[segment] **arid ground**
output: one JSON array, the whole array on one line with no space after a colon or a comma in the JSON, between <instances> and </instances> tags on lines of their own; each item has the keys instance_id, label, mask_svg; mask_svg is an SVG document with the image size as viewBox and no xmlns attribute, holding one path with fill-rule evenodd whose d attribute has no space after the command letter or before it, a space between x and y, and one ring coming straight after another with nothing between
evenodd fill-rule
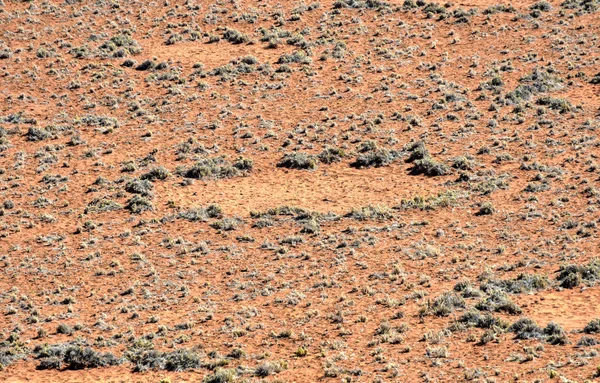
<instances>
[{"instance_id":1,"label":"arid ground","mask_svg":"<svg viewBox=\"0 0 600 383\"><path fill-rule=\"evenodd\" d=\"M320 0L315 2L262 0L0 0L0 382L411 382L600 382L600 129L600 0L561 0L496 3L488 0L440 3L417 0Z\"/></svg>"}]
</instances>

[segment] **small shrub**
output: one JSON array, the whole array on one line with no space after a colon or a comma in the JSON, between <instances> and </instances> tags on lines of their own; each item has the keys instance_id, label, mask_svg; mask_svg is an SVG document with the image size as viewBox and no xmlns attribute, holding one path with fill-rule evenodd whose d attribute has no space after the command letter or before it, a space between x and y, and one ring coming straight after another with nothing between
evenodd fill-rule
<instances>
[{"instance_id":1,"label":"small shrub","mask_svg":"<svg viewBox=\"0 0 600 383\"><path fill-rule=\"evenodd\" d=\"M483 202L485 203L481 204L479 211L478 210L477 215L490 215L496 212L495 208L491 202Z\"/></svg>"},{"instance_id":2,"label":"small shrub","mask_svg":"<svg viewBox=\"0 0 600 383\"><path fill-rule=\"evenodd\" d=\"M167 354L166 358L165 369L169 371L173 371L177 372L200 368L202 364L200 356L196 353L192 351L188 350L178 350Z\"/></svg>"},{"instance_id":3,"label":"small shrub","mask_svg":"<svg viewBox=\"0 0 600 383\"><path fill-rule=\"evenodd\" d=\"M278 59L277 64L288 64L292 63L305 64L310 64L311 60L309 56L303 51L296 51L290 54L284 54Z\"/></svg>"},{"instance_id":4,"label":"small shrub","mask_svg":"<svg viewBox=\"0 0 600 383\"><path fill-rule=\"evenodd\" d=\"M336 0L333 5L336 9L343 8L366 9L381 9L388 8L391 6L387 2L379 0Z\"/></svg>"},{"instance_id":5,"label":"small shrub","mask_svg":"<svg viewBox=\"0 0 600 383\"><path fill-rule=\"evenodd\" d=\"M577 343L577 347L591 347L600 344L600 342L599 342L594 338L586 336L583 336Z\"/></svg>"},{"instance_id":6,"label":"small shrub","mask_svg":"<svg viewBox=\"0 0 600 383\"><path fill-rule=\"evenodd\" d=\"M229 218L229 217L212 223L210 226L218 230L231 231L236 229L242 222L240 219L236 218Z\"/></svg>"},{"instance_id":7,"label":"small shrub","mask_svg":"<svg viewBox=\"0 0 600 383\"><path fill-rule=\"evenodd\" d=\"M544 333L542 329L532 320L528 318L521 318L518 320L509 327L509 331L515 333L515 338L524 340L531 339L536 339L540 340L544 337Z\"/></svg>"},{"instance_id":8,"label":"small shrub","mask_svg":"<svg viewBox=\"0 0 600 383\"><path fill-rule=\"evenodd\" d=\"M465 195L461 195L454 191L449 191L445 192L441 192L436 195L428 196L422 196L420 195L416 196L411 199L402 199L399 208L406 209L417 209L429 211L430 210L435 210L439 208L447 207L456 205L459 199L465 198Z\"/></svg>"},{"instance_id":9,"label":"small shrub","mask_svg":"<svg viewBox=\"0 0 600 383\"><path fill-rule=\"evenodd\" d=\"M383 148L365 153L358 156L352 166L358 168L379 167L386 166L393 162L397 157L397 153Z\"/></svg>"},{"instance_id":10,"label":"small shrub","mask_svg":"<svg viewBox=\"0 0 600 383\"><path fill-rule=\"evenodd\" d=\"M249 37L245 34L234 29L227 28L224 33L222 38L234 44L238 44L247 43L250 41Z\"/></svg>"},{"instance_id":11,"label":"small shrub","mask_svg":"<svg viewBox=\"0 0 600 383\"><path fill-rule=\"evenodd\" d=\"M600 2L596 0L565 0L560 6L566 9L572 9L577 10L577 12L581 14L586 13L592 13L600 10Z\"/></svg>"},{"instance_id":12,"label":"small shrub","mask_svg":"<svg viewBox=\"0 0 600 383\"><path fill-rule=\"evenodd\" d=\"M438 347L428 347L426 350L426 356L430 358L447 358L448 356L448 350L446 346L440 346Z\"/></svg>"},{"instance_id":13,"label":"small shrub","mask_svg":"<svg viewBox=\"0 0 600 383\"><path fill-rule=\"evenodd\" d=\"M142 180L147 180L151 181L158 180L165 180L170 174L170 173L166 168L162 167L156 167L147 172L140 176L141 181Z\"/></svg>"},{"instance_id":14,"label":"small shrub","mask_svg":"<svg viewBox=\"0 0 600 383\"><path fill-rule=\"evenodd\" d=\"M127 201L126 207L130 212L135 214L139 214L145 211L152 211L153 207L152 202L146 198L139 195L134 195L131 199Z\"/></svg>"},{"instance_id":15,"label":"small shrub","mask_svg":"<svg viewBox=\"0 0 600 383\"><path fill-rule=\"evenodd\" d=\"M573 265L575 264L561 266L558 272L557 280L562 288L573 288L578 286L584 282L594 282L600 279L600 260L594 259L587 265Z\"/></svg>"},{"instance_id":16,"label":"small shrub","mask_svg":"<svg viewBox=\"0 0 600 383\"><path fill-rule=\"evenodd\" d=\"M243 157L239 157L233 164L233 168L234 167L239 170L244 171L251 171L253 168L254 164L252 159L247 158Z\"/></svg>"},{"instance_id":17,"label":"small shrub","mask_svg":"<svg viewBox=\"0 0 600 383\"><path fill-rule=\"evenodd\" d=\"M346 213L346 217L362 221L370 219L381 220L387 220L393 218L393 214L391 209L385 206L379 205L369 205L356 209L352 209L352 211L347 214Z\"/></svg>"},{"instance_id":18,"label":"small shrub","mask_svg":"<svg viewBox=\"0 0 600 383\"><path fill-rule=\"evenodd\" d=\"M139 353L134 352L129 354L128 357L135 365L134 372L139 372L149 370L165 370L177 372L185 371L199 368L203 365L199 354L193 351L184 349L180 349L172 352L162 352L155 350L144 351Z\"/></svg>"},{"instance_id":19,"label":"small shrub","mask_svg":"<svg viewBox=\"0 0 600 383\"><path fill-rule=\"evenodd\" d=\"M214 373L205 377L202 381L202 383L231 383L235 381L237 375L235 369L226 369L218 368Z\"/></svg>"},{"instance_id":20,"label":"small shrub","mask_svg":"<svg viewBox=\"0 0 600 383\"><path fill-rule=\"evenodd\" d=\"M569 343L569 341L565 331L558 323L550 322L543 330L545 337L545 341L553 345L565 345Z\"/></svg>"},{"instance_id":21,"label":"small shrub","mask_svg":"<svg viewBox=\"0 0 600 383\"><path fill-rule=\"evenodd\" d=\"M443 317L448 316L457 309L462 309L466 307L465 302L463 298L456 294L452 292L445 292L428 305L426 313L434 315Z\"/></svg>"},{"instance_id":22,"label":"small shrub","mask_svg":"<svg viewBox=\"0 0 600 383\"><path fill-rule=\"evenodd\" d=\"M285 362L268 362L260 365L255 369L255 375L262 378L267 377L274 374L283 371L287 367Z\"/></svg>"},{"instance_id":23,"label":"small shrub","mask_svg":"<svg viewBox=\"0 0 600 383\"><path fill-rule=\"evenodd\" d=\"M137 194L144 196L152 196L153 184L146 179L141 180L135 179L128 182L125 187L125 190L130 193Z\"/></svg>"},{"instance_id":24,"label":"small shrub","mask_svg":"<svg viewBox=\"0 0 600 383\"><path fill-rule=\"evenodd\" d=\"M537 10L547 12L551 10L552 8L551 4L546 1L539 1L530 6L530 10Z\"/></svg>"},{"instance_id":25,"label":"small shrub","mask_svg":"<svg viewBox=\"0 0 600 383\"><path fill-rule=\"evenodd\" d=\"M72 335L73 333L73 329L69 326L65 324L60 324L57 328L56 333L59 334Z\"/></svg>"},{"instance_id":26,"label":"small shrub","mask_svg":"<svg viewBox=\"0 0 600 383\"><path fill-rule=\"evenodd\" d=\"M70 344L49 345L38 345L34 350L35 357L41 360L38 369L58 369L64 366L68 369L76 370L114 366L121 364L122 360L110 353L100 353L89 348Z\"/></svg>"},{"instance_id":27,"label":"small shrub","mask_svg":"<svg viewBox=\"0 0 600 383\"><path fill-rule=\"evenodd\" d=\"M573 107L569 101L565 99L559 98L546 97L542 97L537 99L536 104L544 106L548 106L550 109L559 111L559 113L563 114L573 110Z\"/></svg>"},{"instance_id":28,"label":"small shrub","mask_svg":"<svg viewBox=\"0 0 600 383\"><path fill-rule=\"evenodd\" d=\"M48 357L50 358L45 358L41 359L39 363L36 367L36 369L41 370L59 370L63 368L63 361L61 358L57 357Z\"/></svg>"},{"instance_id":29,"label":"small shrub","mask_svg":"<svg viewBox=\"0 0 600 383\"><path fill-rule=\"evenodd\" d=\"M345 152L341 149L337 148L327 147L318 155L320 162L327 164L332 164L332 163L341 161L345 156Z\"/></svg>"},{"instance_id":30,"label":"small shrub","mask_svg":"<svg viewBox=\"0 0 600 383\"><path fill-rule=\"evenodd\" d=\"M491 294L498 292L504 292L514 294L520 294L543 289L549 286L549 282L547 277L535 274L523 274L518 275L515 279L497 279L492 277L484 279L481 285L482 291Z\"/></svg>"},{"instance_id":31,"label":"small shrub","mask_svg":"<svg viewBox=\"0 0 600 383\"><path fill-rule=\"evenodd\" d=\"M123 208L123 206L116 202L106 198L96 198L89 203L83 212L86 214L94 212L94 213L103 212L109 212L119 210Z\"/></svg>"},{"instance_id":32,"label":"small shrub","mask_svg":"<svg viewBox=\"0 0 600 383\"><path fill-rule=\"evenodd\" d=\"M200 179L213 178L217 179L230 178L244 173L244 172L252 170L253 166L252 160L241 158L237 160L234 164L229 163L224 157L216 157L214 158L204 158L200 160L191 167L182 172L183 175L188 178Z\"/></svg>"},{"instance_id":33,"label":"small shrub","mask_svg":"<svg viewBox=\"0 0 600 383\"><path fill-rule=\"evenodd\" d=\"M222 214L222 209L217 205L212 204L205 208L194 208L180 212L178 214L178 218L185 219L191 222L201 221L202 222L206 221L209 218L220 218Z\"/></svg>"},{"instance_id":34,"label":"small shrub","mask_svg":"<svg viewBox=\"0 0 600 383\"><path fill-rule=\"evenodd\" d=\"M472 170L473 166L473 162L469 157L465 156L461 156L454 159L452 164L452 168L458 169L461 170Z\"/></svg>"},{"instance_id":35,"label":"small shrub","mask_svg":"<svg viewBox=\"0 0 600 383\"><path fill-rule=\"evenodd\" d=\"M244 357L246 355L245 351L240 348L236 348L232 350L227 356L234 359L240 359Z\"/></svg>"},{"instance_id":36,"label":"small shrub","mask_svg":"<svg viewBox=\"0 0 600 383\"><path fill-rule=\"evenodd\" d=\"M46 128L44 129L42 128L30 127L26 135L28 141L36 142L37 141L42 141L53 137L53 132Z\"/></svg>"},{"instance_id":37,"label":"small shrub","mask_svg":"<svg viewBox=\"0 0 600 383\"><path fill-rule=\"evenodd\" d=\"M314 156L299 152L295 152L293 153L285 154L283 158L279 162L277 165L278 167L282 167L290 169L301 169L312 170L317 168L317 162Z\"/></svg>"},{"instance_id":38,"label":"small shrub","mask_svg":"<svg viewBox=\"0 0 600 383\"><path fill-rule=\"evenodd\" d=\"M489 296L478 302L475 306L475 308L481 311L500 312L505 312L512 315L520 314L522 311L520 307L515 303L511 300L505 292L496 290L492 290Z\"/></svg>"},{"instance_id":39,"label":"small shrub","mask_svg":"<svg viewBox=\"0 0 600 383\"><path fill-rule=\"evenodd\" d=\"M425 158L421 160L416 160L413 167L410 172L415 175L423 174L427 176L441 176L446 175L450 173L450 169L447 165L437 162L431 158Z\"/></svg>"},{"instance_id":40,"label":"small shrub","mask_svg":"<svg viewBox=\"0 0 600 383\"><path fill-rule=\"evenodd\" d=\"M151 60L146 60L141 63L135 68L138 71L146 71L154 68L155 67L155 63Z\"/></svg>"},{"instance_id":41,"label":"small shrub","mask_svg":"<svg viewBox=\"0 0 600 383\"><path fill-rule=\"evenodd\" d=\"M594 319L593 319L587 324L583 330L584 333L589 334L599 334L600 332L600 318L596 318Z\"/></svg>"},{"instance_id":42,"label":"small shrub","mask_svg":"<svg viewBox=\"0 0 600 383\"><path fill-rule=\"evenodd\" d=\"M510 325L501 319L493 317L491 314L482 314L476 311L469 311L461 316L458 320L458 323L464 324L468 327L474 327L484 329L491 329L495 327L502 329L506 329Z\"/></svg>"},{"instance_id":43,"label":"small shrub","mask_svg":"<svg viewBox=\"0 0 600 383\"><path fill-rule=\"evenodd\" d=\"M424 159L430 156L430 154L423 141L418 141L411 144L404 149L410 153L406 161L407 163L411 163L415 161Z\"/></svg>"}]
</instances>

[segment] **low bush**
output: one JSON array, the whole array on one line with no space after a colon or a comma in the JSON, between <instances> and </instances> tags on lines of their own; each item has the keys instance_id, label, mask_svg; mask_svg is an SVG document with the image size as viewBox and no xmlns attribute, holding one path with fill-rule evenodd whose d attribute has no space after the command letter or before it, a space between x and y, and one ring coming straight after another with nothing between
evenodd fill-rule
<instances>
[{"instance_id":1,"label":"low bush","mask_svg":"<svg viewBox=\"0 0 600 383\"><path fill-rule=\"evenodd\" d=\"M450 168L446 165L438 162L429 157L423 159L415 161L413 166L409 172L413 175L418 175L422 174L430 177L448 175L450 172Z\"/></svg>"},{"instance_id":2,"label":"low bush","mask_svg":"<svg viewBox=\"0 0 600 383\"><path fill-rule=\"evenodd\" d=\"M291 169L297 169L312 170L317 168L317 160L314 156L299 152L295 152L293 153L285 154L283 158L278 162L277 166L286 168Z\"/></svg>"}]
</instances>

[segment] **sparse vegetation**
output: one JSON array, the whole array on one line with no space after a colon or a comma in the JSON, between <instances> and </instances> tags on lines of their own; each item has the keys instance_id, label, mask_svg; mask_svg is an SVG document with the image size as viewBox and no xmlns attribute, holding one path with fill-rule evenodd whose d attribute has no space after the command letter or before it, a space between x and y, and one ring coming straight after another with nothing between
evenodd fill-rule
<instances>
[{"instance_id":1,"label":"sparse vegetation","mask_svg":"<svg viewBox=\"0 0 600 383\"><path fill-rule=\"evenodd\" d=\"M600 275L599 246L599 28L599 0L459 3L410 0L255 1L5 1L0 1L0 76L3 86L0 107L0 297L1 301L0 380L64 381L329 382L582 382L599 378L600 321L596 309Z\"/></svg>"},{"instance_id":2,"label":"sparse vegetation","mask_svg":"<svg viewBox=\"0 0 600 383\"><path fill-rule=\"evenodd\" d=\"M314 156L303 153L290 153L285 155L277 164L278 167L283 167L291 169L302 169L311 170L317 168L317 160Z\"/></svg>"}]
</instances>

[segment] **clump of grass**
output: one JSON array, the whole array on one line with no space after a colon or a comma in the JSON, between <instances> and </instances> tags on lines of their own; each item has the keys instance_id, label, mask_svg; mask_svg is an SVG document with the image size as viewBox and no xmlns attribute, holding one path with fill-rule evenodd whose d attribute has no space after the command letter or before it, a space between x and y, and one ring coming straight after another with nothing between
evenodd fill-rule
<instances>
[{"instance_id":1,"label":"clump of grass","mask_svg":"<svg viewBox=\"0 0 600 383\"><path fill-rule=\"evenodd\" d=\"M513 279L497 279L493 277L486 278L482 281L481 286L482 291L489 293L496 291L500 291L515 294L529 293L529 292L541 290L547 288L550 284L547 277L535 274L521 274Z\"/></svg>"},{"instance_id":2,"label":"clump of grass","mask_svg":"<svg viewBox=\"0 0 600 383\"><path fill-rule=\"evenodd\" d=\"M210 218L220 218L222 215L222 209L217 205L212 204L205 208L194 208L179 212L178 214L178 218L185 219L191 222L195 222L198 221L203 222Z\"/></svg>"},{"instance_id":3,"label":"clump of grass","mask_svg":"<svg viewBox=\"0 0 600 383\"><path fill-rule=\"evenodd\" d=\"M73 328L72 328L66 324L62 323L64 324L61 324L57 327L56 332L58 334L72 335L73 333Z\"/></svg>"},{"instance_id":4,"label":"clump of grass","mask_svg":"<svg viewBox=\"0 0 600 383\"><path fill-rule=\"evenodd\" d=\"M406 160L407 163L411 163L417 160L421 160L426 158L430 156L430 154L423 141L418 141L405 146L405 150L409 152L409 156Z\"/></svg>"},{"instance_id":5,"label":"clump of grass","mask_svg":"<svg viewBox=\"0 0 600 383\"><path fill-rule=\"evenodd\" d=\"M600 1L596 0L567 0L560 4L562 8L576 10L578 14L593 13L600 10Z\"/></svg>"},{"instance_id":6,"label":"clump of grass","mask_svg":"<svg viewBox=\"0 0 600 383\"><path fill-rule=\"evenodd\" d=\"M475 306L475 308L481 311L498 312L504 312L512 315L516 315L522 313L522 309L515 303L511 300L505 292L497 290L491 290L488 296L478 302Z\"/></svg>"},{"instance_id":7,"label":"clump of grass","mask_svg":"<svg viewBox=\"0 0 600 383\"><path fill-rule=\"evenodd\" d=\"M296 51L290 54L284 54L278 59L277 64L289 64L293 63L304 64L310 64L312 60L311 59L304 51Z\"/></svg>"},{"instance_id":8,"label":"clump of grass","mask_svg":"<svg viewBox=\"0 0 600 383\"><path fill-rule=\"evenodd\" d=\"M138 71L145 71L153 69L156 65L152 60L146 60L141 63L135 68Z\"/></svg>"},{"instance_id":9,"label":"clump of grass","mask_svg":"<svg viewBox=\"0 0 600 383\"><path fill-rule=\"evenodd\" d=\"M435 195L425 197L423 196L416 196L411 199L403 199L398 207L402 209L418 209L427 211L445 207L454 206L458 200L465 197L465 196L453 191L447 191L445 192L441 192Z\"/></svg>"},{"instance_id":10,"label":"clump of grass","mask_svg":"<svg viewBox=\"0 0 600 383\"><path fill-rule=\"evenodd\" d=\"M551 322L543 329L537 325L534 321L529 318L520 318L507 329L514 333L516 339L527 340L531 339L542 340L554 345L565 345L569 343L565 330L557 323Z\"/></svg>"},{"instance_id":11,"label":"clump of grass","mask_svg":"<svg viewBox=\"0 0 600 383\"><path fill-rule=\"evenodd\" d=\"M531 100L533 96L538 94L557 90L563 87L561 79L554 74L554 70L550 67L542 68L536 67L532 73L520 79L521 84L516 87L514 91L507 93L504 99L505 103L510 105L519 104L522 102Z\"/></svg>"},{"instance_id":12,"label":"clump of grass","mask_svg":"<svg viewBox=\"0 0 600 383\"><path fill-rule=\"evenodd\" d=\"M456 322L463 325L468 328L473 327L484 329L493 329L491 328L507 329L510 324L500 318L495 317L488 313L483 314L477 311L470 311L463 314Z\"/></svg>"},{"instance_id":13,"label":"clump of grass","mask_svg":"<svg viewBox=\"0 0 600 383\"><path fill-rule=\"evenodd\" d=\"M127 354L128 359L135 363L134 372L138 372L150 370L164 370L178 372L201 368L203 365L201 357L199 354L191 350L183 349L179 349L172 352L163 352L155 350L141 351L135 350Z\"/></svg>"},{"instance_id":14,"label":"clump of grass","mask_svg":"<svg viewBox=\"0 0 600 383\"><path fill-rule=\"evenodd\" d=\"M462 281L457 283L454 287L454 291L459 292L462 297L464 298L468 298L481 297L483 293L478 289L473 286L469 281Z\"/></svg>"},{"instance_id":15,"label":"clump of grass","mask_svg":"<svg viewBox=\"0 0 600 383\"><path fill-rule=\"evenodd\" d=\"M123 361L111 353L100 353L90 348L77 345L67 344L52 345L54 346L43 345L37 346L34 350L34 354L36 358L41 359L38 369L62 368L63 366L68 369L76 370L114 366L121 364Z\"/></svg>"},{"instance_id":16,"label":"clump of grass","mask_svg":"<svg viewBox=\"0 0 600 383\"><path fill-rule=\"evenodd\" d=\"M223 39L234 44L240 44L247 43L250 41L249 37L245 34L237 30L229 28L227 28L223 34Z\"/></svg>"},{"instance_id":17,"label":"clump of grass","mask_svg":"<svg viewBox=\"0 0 600 383\"><path fill-rule=\"evenodd\" d=\"M146 198L136 194L132 198L127 201L125 208L134 214L139 214L146 211L151 211L154 209L151 201Z\"/></svg>"},{"instance_id":18,"label":"clump of grass","mask_svg":"<svg viewBox=\"0 0 600 383\"><path fill-rule=\"evenodd\" d=\"M484 15L490 15L495 14L501 12L510 13L514 13L518 10L512 6L510 6L502 4L496 4L498 5L493 5L485 9L483 12Z\"/></svg>"},{"instance_id":19,"label":"clump of grass","mask_svg":"<svg viewBox=\"0 0 600 383\"><path fill-rule=\"evenodd\" d=\"M436 161L429 157L420 160L416 160L413 166L409 172L413 175L418 175L422 174L430 177L448 175L450 172L450 168L446 165L442 163Z\"/></svg>"},{"instance_id":20,"label":"clump of grass","mask_svg":"<svg viewBox=\"0 0 600 383\"><path fill-rule=\"evenodd\" d=\"M217 368L215 372L211 375L207 375L202 381L202 383L233 383L236 379L237 374L235 369L227 369Z\"/></svg>"},{"instance_id":21,"label":"clump of grass","mask_svg":"<svg viewBox=\"0 0 600 383\"><path fill-rule=\"evenodd\" d=\"M336 148L330 147L326 147L318 156L319 161L326 164L330 164L341 161L346 155L343 149Z\"/></svg>"},{"instance_id":22,"label":"clump of grass","mask_svg":"<svg viewBox=\"0 0 600 383\"><path fill-rule=\"evenodd\" d=\"M460 296L453 292L445 292L433 301L434 302L428 301L427 303L421 310L421 315L433 315L443 317L449 316L453 312L458 309L464 309L466 306L464 299Z\"/></svg>"},{"instance_id":23,"label":"clump of grass","mask_svg":"<svg viewBox=\"0 0 600 383\"><path fill-rule=\"evenodd\" d=\"M256 368L254 374L258 377L264 378L287 369L287 364L284 360L279 362L267 362L260 365Z\"/></svg>"},{"instance_id":24,"label":"clump of grass","mask_svg":"<svg viewBox=\"0 0 600 383\"><path fill-rule=\"evenodd\" d=\"M584 333L589 334L599 334L600 332L600 318L596 318L594 319L593 319L587 324L583 330Z\"/></svg>"},{"instance_id":25,"label":"clump of grass","mask_svg":"<svg viewBox=\"0 0 600 383\"><path fill-rule=\"evenodd\" d=\"M577 347L591 347L600 344L600 342L598 341L594 338L586 336L583 336L577 343Z\"/></svg>"},{"instance_id":26,"label":"clump of grass","mask_svg":"<svg viewBox=\"0 0 600 383\"><path fill-rule=\"evenodd\" d=\"M333 3L334 8L343 8L366 9L377 9L377 10L391 7L390 6L389 3L379 0L337 0Z\"/></svg>"},{"instance_id":27,"label":"clump of grass","mask_svg":"<svg viewBox=\"0 0 600 383\"><path fill-rule=\"evenodd\" d=\"M253 169L253 160L241 157L232 164L225 159L222 155L221 157L209 158L203 158L187 169L180 170L179 173L188 178L201 179L205 179L209 178L218 179L229 178L240 175L245 174Z\"/></svg>"},{"instance_id":28,"label":"clump of grass","mask_svg":"<svg viewBox=\"0 0 600 383\"><path fill-rule=\"evenodd\" d=\"M313 217L315 213L309 210L293 206L282 205L274 208L271 208L264 211L251 211L250 214L251 218L270 218L273 216L293 216L297 220L309 219Z\"/></svg>"},{"instance_id":29,"label":"clump of grass","mask_svg":"<svg viewBox=\"0 0 600 383\"><path fill-rule=\"evenodd\" d=\"M549 2L542 0L544 1L541 1L537 2L530 6L530 10L537 10L541 11L546 12L550 11L552 8L551 4Z\"/></svg>"},{"instance_id":30,"label":"clump of grass","mask_svg":"<svg viewBox=\"0 0 600 383\"><path fill-rule=\"evenodd\" d=\"M515 338L524 340L531 339L536 339L540 340L544 337L543 329L538 326L532 319L528 318L521 318L511 325L508 330L515 333Z\"/></svg>"},{"instance_id":31,"label":"clump of grass","mask_svg":"<svg viewBox=\"0 0 600 383\"><path fill-rule=\"evenodd\" d=\"M391 209L389 207L381 205L369 205L359 208L355 208L350 212L346 214L346 217L354 219L361 221L372 219L377 220L388 220L393 218L393 214Z\"/></svg>"},{"instance_id":32,"label":"clump of grass","mask_svg":"<svg viewBox=\"0 0 600 383\"><path fill-rule=\"evenodd\" d=\"M167 168L161 167L156 167L147 172L140 176L141 181L142 180L147 180L151 181L158 180L165 180L170 174L170 173Z\"/></svg>"},{"instance_id":33,"label":"clump of grass","mask_svg":"<svg viewBox=\"0 0 600 383\"><path fill-rule=\"evenodd\" d=\"M473 168L473 160L469 157L471 156L460 156L453 159L452 168L458 169L461 170L472 170Z\"/></svg>"},{"instance_id":34,"label":"clump of grass","mask_svg":"<svg viewBox=\"0 0 600 383\"><path fill-rule=\"evenodd\" d=\"M560 286L564 288L573 288L578 286L584 282L593 283L600 279L600 260L594 259L587 265L577 265L573 264L561 266L558 272L557 280Z\"/></svg>"},{"instance_id":35,"label":"clump of grass","mask_svg":"<svg viewBox=\"0 0 600 383\"><path fill-rule=\"evenodd\" d=\"M90 202L84 210L84 214L92 213L105 212L109 212L119 210L124 207L120 204L107 198L96 198Z\"/></svg>"},{"instance_id":36,"label":"clump of grass","mask_svg":"<svg viewBox=\"0 0 600 383\"><path fill-rule=\"evenodd\" d=\"M448 356L448 350L446 346L438 346L436 347L428 347L426 350L426 356L430 358L447 358Z\"/></svg>"},{"instance_id":37,"label":"clump of grass","mask_svg":"<svg viewBox=\"0 0 600 383\"><path fill-rule=\"evenodd\" d=\"M127 182L125 188L126 191L133 194L138 194L145 197L151 197L153 193L152 192L154 186L151 182L146 179L134 179Z\"/></svg>"},{"instance_id":38,"label":"clump of grass","mask_svg":"<svg viewBox=\"0 0 600 383\"><path fill-rule=\"evenodd\" d=\"M298 169L313 170L317 168L317 157L305 153L299 152L292 152L284 155L282 159L278 162L277 166L286 168L291 169Z\"/></svg>"},{"instance_id":39,"label":"clump of grass","mask_svg":"<svg viewBox=\"0 0 600 383\"><path fill-rule=\"evenodd\" d=\"M239 225L244 222L241 219L237 218L232 218L228 217L212 223L210 226L218 230L229 231L236 230Z\"/></svg>"},{"instance_id":40,"label":"clump of grass","mask_svg":"<svg viewBox=\"0 0 600 383\"><path fill-rule=\"evenodd\" d=\"M383 148L379 148L359 155L356 159L352 164L353 167L362 168L375 167L379 167L386 166L392 163L398 156L397 152L393 151Z\"/></svg>"},{"instance_id":41,"label":"clump of grass","mask_svg":"<svg viewBox=\"0 0 600 383\"><path fill-rule=\"evenodd\" d=\"M570 343L565 330L558 324L551 321L543 330L545 337L545 341L550 344L555 345L565 345Z\"/></svg>"},{"instance_id":42,"label":"clump of grass","mask_svg":"<svg viewBox=\"0 0 600 383\"><path fill-rule=\"evenodd\" d=\"M53 138L55 134L54 131L51 127L44 128L30 127L27 132L26 136L28 141L30 141L34 142L46 140L50 138Z\"/></svg>"},{"instance_id":43,"label":"clump of grass","mask_svg":"<svg viewBox=\"0 0 600 383\"><path fill-rule=\"evenodd\" d=\"M4 341L0 342L0 365L4 368L8 367L13 363L21 359L25 358L29 351L25 346L24 342L20 338L18 333L12 331Z\"/></svg>"},{"instance_id":44,"label":"clump of grass","mask_svg":"<svg viewBox=\"0 0 600 383\"><path fill-rule=\"evenodd\" d=\"M410 169L410 173L414 175L423 174L429 176L438 176L450 174L450 168L446 165L438 162L431 158L430 154L423 141L419 141L406 146L405 150L409 152L409 155L405 162L413 163L413 167Z\"/></svg>"},{"instance_id":45,"label":"clump of grass","mask_svg":"<svg viewBox=\"0 0 600 383\"><path fill-rule=\"evenodd\" d=\"M556 98L545 96L547 97L542 97L538 98L536 102L538 105L547 106L551 109L557 111L562 114L572 111L573 107L569 100L562 98Z\"/></svg>"},{"instance_id":46,"label":"clump of grass","mask_svg":"<svg viewBox=\"0 0 600 383\"><path fill-rule=\"evenodd\" d=\"M134 40L130 34L126 33L120 33L120 34L113 36L102 44L99 48L100 51L107 53L112 53L112 57L122 57L128 54L139 54L142 50L138 43Z\"/></svg>"},{"instance_id":47,"label":"clump of grass","mask_svg":"<svg viewBox=\"0 0 600 383\"><path fill-rule=\"evenodd\" d=\"M495 208L491 202L485 202L483 203L482 203L479 210L479 211L475 214L480 216L483 215L490 215L494 213L495 213L496 209Z\"/></svg>"}]
</instances>

